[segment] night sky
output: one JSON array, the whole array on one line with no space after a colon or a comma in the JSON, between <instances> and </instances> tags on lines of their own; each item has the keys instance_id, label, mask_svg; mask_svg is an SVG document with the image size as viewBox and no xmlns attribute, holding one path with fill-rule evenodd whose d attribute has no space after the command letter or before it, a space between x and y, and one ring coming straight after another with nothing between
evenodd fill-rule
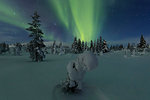
<instances>
[{"instance_id":1,"label":"night sky","mask_svg":"<svg viewBox=\"0 0 150 100\"><path fill-rule=\"evenodd\" d=\"M29 42L28 32L24 29L28 27L27 23L31 22L32 20L30 16L33 15L34 11L37 11L41 17L42 30L45 34L44 39L47 40L55 40L67 42L70 42L75 36L85 41L95 40L97 38L101 35L107 40L112 41L116 41L132 39L139 37L142 33L146 37L150 37L150 0L0 0L0 42Z\"/></svg>"}]
</instances>

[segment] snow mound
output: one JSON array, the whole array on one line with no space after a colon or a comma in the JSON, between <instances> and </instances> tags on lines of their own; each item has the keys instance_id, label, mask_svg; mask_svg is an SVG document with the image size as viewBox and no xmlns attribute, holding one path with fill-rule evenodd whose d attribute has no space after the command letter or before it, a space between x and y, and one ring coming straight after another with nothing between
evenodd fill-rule
<instances>
[{"instance_id":1,"label":"snow mound","mask_svg":"<svg viewBox=\"0 0 150 100\"><path fill-rule=\"evenodd\" d=\"M98 61L96 55L95 55L90 52L84 52L84 53L78 56L76 60L72 61L70 61L67 67L67 72L69 80L68 82L69 86L66 86L70 89L74 88L77 89L82 90L82 83L84 76L86 72L96 68L98 64Z\"/></svg>"},{"instance_id":2,"label":"snow mound","mask_svg":"<svg viewBox=\"0 0 150 100\"><path fill-rule=\"evenodd\" d=\"M93 53L86 51L84 53L78 56L78 62L82 63L81 62L83 63L86 70L89 71L93 70L94 69L98 66L98 60L96 56L96 55L93 54Z\"/></svg>"}]
</instances>

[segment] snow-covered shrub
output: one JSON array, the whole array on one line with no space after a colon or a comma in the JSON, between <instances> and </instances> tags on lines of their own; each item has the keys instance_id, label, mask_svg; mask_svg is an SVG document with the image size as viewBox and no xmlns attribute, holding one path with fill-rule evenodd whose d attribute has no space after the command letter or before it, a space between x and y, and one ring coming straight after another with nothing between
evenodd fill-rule
<instances>
[{"instance_id":1,"label":"snow-covered shrub","mask_svg":"<svg viewBox=\"0 0 150 100\"><path fill-rule=\"evenodd\" d=\"M67 71L68 77L66 81L64 82L63 86L63 90L66 92L76 93L77 91L81 91L82 89L82 83L84 76L87 71L90 71L94 69L98 66L98 62L97 58L93 53L89 52L85 51L87 52L85 52L77 57L77 59L73 61L69 62L68 66L67 67Z\"/></svg>"}]
</instances>

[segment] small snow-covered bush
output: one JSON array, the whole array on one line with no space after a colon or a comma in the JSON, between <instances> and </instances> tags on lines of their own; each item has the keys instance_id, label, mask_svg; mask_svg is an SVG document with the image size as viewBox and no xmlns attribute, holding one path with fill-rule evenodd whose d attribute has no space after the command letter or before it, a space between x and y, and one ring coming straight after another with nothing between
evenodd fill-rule
<instances>
[{"instance_id":1,"label":"small snow-covered bush","mask_svg":"<svg viewBox=\"0 0 150 100\"><path fill-rule=\"evenodd\" d=\"M67 71L68 77L66 81L64 82L63 87L64 92L68 92L75 93L78 91L81 91L82 89L82 83L84 76L87 71L90 71L94 69L98 66L98 62L97 58L93 53L89 52L85 51L87 52L85 52L77 57L77 59L73 61L69 62L68 66L67 67Z\"/></svg>"}]
</instances>

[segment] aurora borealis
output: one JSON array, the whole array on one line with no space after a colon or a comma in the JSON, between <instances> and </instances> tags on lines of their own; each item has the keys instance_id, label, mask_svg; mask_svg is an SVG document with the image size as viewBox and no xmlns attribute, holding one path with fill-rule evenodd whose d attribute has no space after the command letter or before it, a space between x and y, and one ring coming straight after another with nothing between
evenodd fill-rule
<instances>
[{"instance_id":1,"label":"aurora borealis","mask_svg":"<svg viewBox=\"0 0 150 100\"><path fill-rule=\"evenodd\" d=\"M42 25L42 29L45 34L45 39L48 40L71 41L75 36L85 41L95 40L97 38L101 35L107 39L112 40L118 40L138 37L141 33L148 36L150 31L148 26L150 26L150 6L149 8L150 1L146 0L128 0L124 1L116 0L10 0L0 0L0 41L11 41L15 42L20 41L24 42L28 41L28 32L24 29L27 27L27 23L31 21L31 16L35 10L40 14L41 18Z\"/></svg>"},{"instance_id":2,"label":"aurora borealis","mask_svg":"<svg viewBox=\"0 0 150 100\"><path fill-rule=\"evenodd\" d=\"M25 23L25 20L20 18L22 18L22 16L16 11L18 10L12 10L16 8L14 7L11 8L11 5L7 4L9 3L4 2L1 0L0 3L0 15L1 13L0 17L0 21L8 23L16 26L19 27L23 28L27 27Z\"/></svg>"},{"instance_id":3,"label":"aurora borealis","mask_svg":"<svg viewBox=\"0 0 150 100\"><path fill-rule=\"evenodd\" d=\"M89 40L94 39L96 38L98 33L100 33L101 24L103 21L104 13L102 5L103 4L102 0L49 0L49 3L52 4L52 5L56 11L59 19L64 25L68 31L71 29L72 29L71 33L72 31L73 36L76 36L82 40L87 41L91 41Z\"/></svg>"}]
</instances>

